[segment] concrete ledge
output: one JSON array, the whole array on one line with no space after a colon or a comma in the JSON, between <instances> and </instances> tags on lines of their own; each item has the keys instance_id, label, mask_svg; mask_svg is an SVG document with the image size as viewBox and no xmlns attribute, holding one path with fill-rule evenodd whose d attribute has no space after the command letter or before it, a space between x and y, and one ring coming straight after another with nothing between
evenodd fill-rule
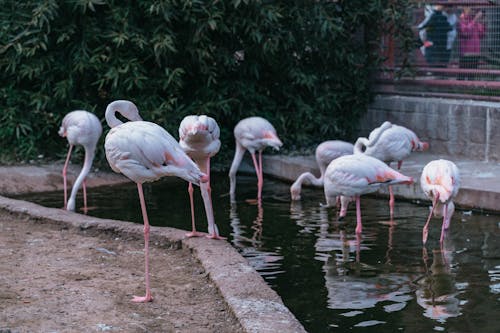
<instances>
[{"instance_id":1,"label":"concrete ledge","mask_svg":"<svg viewBox=\"0 0 500 333\"><path fill-rule=\"evenodd\" d=\"M183 247L191 250L194 256L201 264L217 287L230 308L246 332L306 332L302 325L285 306L279 296L267 285L263 279L229 243L224 241L215 241L201 238L185 239L185 231L166 227L151 227L150 243L177 248ZM36 220L62 225L83 230L90 235L110 232L139 239L143 238L143 229L142 225L121 221L97 218L53 208L48 208L32 203L0 196L0 209Z\"/></svg>"}]
</instances>

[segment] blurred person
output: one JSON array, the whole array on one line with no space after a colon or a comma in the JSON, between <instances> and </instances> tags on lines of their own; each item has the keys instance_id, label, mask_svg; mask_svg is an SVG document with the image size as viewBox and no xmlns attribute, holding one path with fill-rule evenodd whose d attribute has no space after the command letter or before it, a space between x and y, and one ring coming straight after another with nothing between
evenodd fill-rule
<instances>
[{"instance_id":1,"label":"blurred person","mask_svg":"<svg viewBox=\"0 0 500 333\"><path fill-rule=\"evenodd\" d=\"M482 21L483 14L480 10L474 13L471 7L464 7L458 24L459 48L459 67L466 69L477 69L481 55L481 40L484 36L485 32L485 27ZM474 75L469 74L467 75L463 75L459 78L473 78Z\"/></svg>"},{"instance_id":2,"label":"blurred person","mask_svg":"<svg viewBox=\"0 0 500 333\"><path fill-rule=\"evenodd\" d=\"M450 4L442 9L442 13L446 16L447 20L451 27L451 29L447 34L447 38L446 47L448 54L448 59L450 58L457 35L457 31L456 27L458 19L454 9ZM424 12L425 19L419 24L418 28L422 30L419 31L419 36L422 43L423 43L427 40L427 36L426 29L421 28L427 23L431 16L434 12L433 5L425 5ZM426 46L422 45L420 49L423 55L425 56L425 52Z\"/></svg>"},{"instance_id":3,"label":"blurred person","mask_svg":"<svg viewBox=\"0 0 500 333\"><path fill-rule=\"evenodd\" d=\"M441 5L435 5L431 7L427 7L427 17L418 26L420 38L422 39L423 47L424 47L423 52L426 60L429 65L439 67L446 67L449 60L454 39L453 34L453 27L450 23L447 16L443 10L445 6ZM451 48L447 48L449 44Z\"/></svg>"}]
</instances>

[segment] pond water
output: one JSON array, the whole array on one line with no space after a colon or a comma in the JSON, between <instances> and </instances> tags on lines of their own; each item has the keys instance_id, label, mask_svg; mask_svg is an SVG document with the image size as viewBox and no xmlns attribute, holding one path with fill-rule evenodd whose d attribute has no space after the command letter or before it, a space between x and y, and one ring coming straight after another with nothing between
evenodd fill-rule
<instances>
[{"instance_id":1,"label":"pond water","mask_svg":"<svg viewBox=\"0 0 500 333\"><path fill-rule=\"evenodd\" d=\"M388 199L362 197L363 233L359 239L355 235L355 211L352 203L345 221L337 222L335 210L319 206L324 200L322 189L304 188L301 203L291 203L289 199L289 184L265 178L262 205L255 205L246 200L256 197L256 178L252 175L238 175L236 192L237 203L231 205L228 194L229 186L226 174L212 174L212 189L215 218L220 231L265 279L309 332L500 332L500 216L457 211L454 216L443 247L438 246L442 220L433 218L430 226L429 239L424 249L421 240L422 229L429 211L427 206L396 200L394 222L389 221ZM151 225L190 229L190 210L186 182L173 178L144 186ZM131 183L123 186L107 187L88 190L90 208L88 215L142 223L136 185ZM17 198L52 207L62 207L62 192L25 195ZM206 232L206 220L199 190L195 191L198 230ZM78 197L77 207L82 206L82 198Z\"/></svg>"}]
</instances>

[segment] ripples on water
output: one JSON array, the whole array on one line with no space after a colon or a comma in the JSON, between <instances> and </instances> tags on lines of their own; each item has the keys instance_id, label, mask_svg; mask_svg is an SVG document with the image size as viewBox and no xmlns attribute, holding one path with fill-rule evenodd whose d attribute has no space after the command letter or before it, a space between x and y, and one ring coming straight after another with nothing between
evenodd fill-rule
<instances>
[{"instance_id":1,"label":"ripples on water","mask_svg":"<svg viewBox=\"0 0 500 333\"><path fill-rule=\"evenodd\" d=\"M337 222L335 210L319 206L324 200L321 189L304 188L301 202L291 203L289 199L289 184L269 179L265 180L262 205L249 203L246 199L254 199L256 194L256 181L254 176L239 176L235 204L229 204L229 196L224 195L229 189L226 175L213 174L212 181L215 218L221 232L279 294L290 309L309 332L340 332L344 331L367 332L496 332L500 332L500 244L499 217L456 211L443 247L438 246L442 222L435 218L431 223L427 247L423 248L421 242L422 227L428 214L428 207L396 200L395 221L390 223L387 199L362 198L363 234L359 239L355 234L355 211L352 203L344 222ZM144 186L151 225L190 229L190 211L186 183L178 180L166 180ZM142 223L142 219L135 184L89 190L90 215ZM50 207L62 207L62 192L24 196L23 198ZM206 230L206 219L198 190L196 196L196 219L199 230Z\"/></svg>"}]
</instances>

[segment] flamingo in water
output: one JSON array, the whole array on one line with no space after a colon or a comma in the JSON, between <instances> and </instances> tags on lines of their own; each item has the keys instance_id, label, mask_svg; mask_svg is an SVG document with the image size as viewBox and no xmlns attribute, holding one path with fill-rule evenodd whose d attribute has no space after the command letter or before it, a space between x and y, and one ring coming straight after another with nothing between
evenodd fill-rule
<instances>
[{"instance_id":1,"label":"flamingo in water","mask_svg":"<svg viewBox=\"0 0 500 333\"><path fill-rule=\"evenodd\" d=\"M140 203L144 222L145 256L145 277L146 293L144 297L135 296L132 301L137 302L148 302L153 300L150 289L149 274L149 239L150 227L144 197L142 185L145 182L150 182L165 176L177 176L197 185L208 180L208 176L201 172L197 165L186 155L178 143L168 132L158 125L147 121L142 121L137 108L132 102L124 100L117 100L107 106L105 116L107 123L111 128L105 139L105 147L106 157L111 167L115 172L123 174L137 184ZM116 117L116 112L131 121L124 123Z\"/></svg>"},{"instance_id":2,"label":"flamingo in water","mask_svg":"<svg viewBox=\"0 0 500 333\"><path fill-rule=\"evenodd\" d=\"M440 242L442 245L444 238L444 233L449 227L455 208L454 204L452 200L457 195L460 185L460 176L458 168L453 162L442 159L429 162L424 168L422 172L420 181L421 187L424 192L432 201L432 208L423 229L423 235L422 240L425 245L428 237L428 225L433 214L437 217L443 216L442 228Z\"/></svg>"},{"instance_id":3,"label":"flamingo in water","mask_svg":"<svg viewBox=\"0 0 500 333\"><path fill-rule=\"evenodd\" d=\"M318 187L323 187L323 181L325 170L331 161L341 156L348 155L353 153L353 144L339 140L329 140L318 145L315 151L315 158L320 171L320 177L315 177L312 173L308 172L302 173L290 187L291 196L292 200L301 200L301 189L303 184L309 184Z\"/></svg>"},{"instance_id":4,"label":"flamingo in water","mask_svg":"<svg viewBox=\"0 0 500 333\"><path fill-rule=\"evenodd\" d=\"M377 191L382 185L405 184L409 184L413 183L413 179L404 175L393 169L378 159L362 154L355 154L353 155L346 155L333 160L326 169L324 177L324 190L327 206L333 206L336 202L336 196L353 197L356 201L356 206L357 220L356 233L362 233L362 227L360 201L360 195Z\"/></svg>"},{"instance_id":5,"label":"flamingo in water","mask_svg":"<svg viewBox=\"0 0 500 333\"><path fill-rule=\"evenodd\" d=\"M269 146L277 150L283 145L279 138L275 129L266 119L259 117L249 117L238 122L234 129L234 134L236 142L235 155L229 172L230 184L230 197L232 202L235 202L236 177L237 171L246 149L250 152L254 165L258 180L258 193L257 200L260 201L261 199L263 183L262 156L262 151ZM258 161L255 154L257 151L259 155Z\"/></svg>"},{"instance_id":6,"label":"flamingo in water","mask_svg":"<svg viewBox=\"0 0 500 333\"><path fill-rule=\"evenodd\" d=\"M84 207L84 211L87 211L86 181L86 177L90 171L95 154L95 149L98 141L102 133L102 127L98 118L92 113L82 110L77 110L69 113L63 118L61 126L58 133L61 137L66 137L69 143L69 147L62 173L63 177L64 197L64 208L70 211L74 211L77 192L82 184L83 185ZM72 151L75 145L83 145L85 152L84 164L81 171L73 185L69 200L67 197L67 170Z\"/></svg>"},{"instance_id":7,"label":"flamingo in water","mask_svg":"<svg viewBox=\"0 0 500 333\"><path fill-rule=\"evenodd\" d=\"M210 178L210 158L214 156L219 151L221 144L219 139L220 131L218 124L214 119L205 115L198 116L196 115L187 115L181 122L179 129L180 145L186 154L193 159L203 173L204 173ZM210 179L208 182L199 184L204 204L208 222L208 228L209 234L207 237L215 239L225 239L219 236L218 228L215 223L211 195ZM202 235L196 231L194 213L193 187L191 182L189 182L188 190L190 198L192 219L192 231L186 235L189 237Z\"/></svg>"},{"instance_id":8,"label":"flamingo in water","mask_svg":"<svg viewBox=\"0 0 500 333\"><path fill-rule=\"evenodd\" d=\"M370 134L368 139L363 137L358 138L354 145L354 154L362 153L366 155L374 157L390 165L391 162L397 162L397 168L400 169L404 160L414 151L423 151L429 148L428 142L422 142L414 132L404 126L395 125L387 121L379 127L374 129ZM389 189L390 198L389 202L390 208L390 215L392 220L394 213L394 204L395 200L391 185Z\"/></svg>"}]
</instances>

